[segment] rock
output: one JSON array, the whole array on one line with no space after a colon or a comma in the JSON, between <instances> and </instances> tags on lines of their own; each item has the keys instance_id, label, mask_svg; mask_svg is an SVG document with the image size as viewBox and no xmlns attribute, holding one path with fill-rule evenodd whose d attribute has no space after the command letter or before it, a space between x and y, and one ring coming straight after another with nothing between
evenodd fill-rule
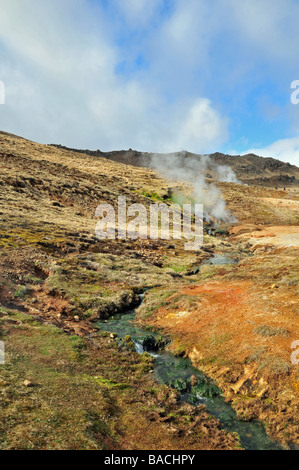
<instances>
[{"instance_id":1,"label":"rock","mask_svg":"<svg viewBox=\"0 0 299 470\"><path fill-rule=\"evenodd\" d=\"M171 426L170 425L169 430L172 434L178 434L179 432L179 430L173 426Z\"/></svg>"},{"instance_id":2,"label":"rock","mask_svg":"<svg viewBox=\"0 0 299 470\"><path fill-rule=\"evenodd\" d=\"M80 320L79 316L75 316L74 319L74 321L79 322Z\"/></svg>"},{"instance_id":3,"label":"rock","mask_svg":"<svg viewBox=\"0 0 299 470\"><path fill-rule=\"evenodd\" d=\"M110 336L111 339L116 339L118 335L115 333L111 333Z\"/></svg>"},{"instance_id":4,"label":"rock","mask_svg":"<svg viewBox=\"0 0 299 470\"><path fill-rule=\"evenodd\" d=\"M190 379L190 383L192 387L198 384L199 381L197 376L193 375L192 375Z\"/></svg>"},{"instance_id":5,"label":"rock","mask_svg":"<svg viewBox=\"0 0 299 470\"><path fill-rule=\"evenodd\" d=\"M208 427L206 427L203 423L201 426L201 429L203 432L204 433L207 435L209 435L209 431Z\"/></svg>"},{"instance_id":6,"label":"rock","mask_svg":"<svg viewBox=\"0 0 299 470\"><path fill-rule=\"evenodd\" d=\"M24 386L29 388L34 386L32 382L29 380L25 380L23 383Z\"/></svg>"},{"instance_id":7,"label":"rock","mask_svg":"<svg viewBox=\"0 0 299 470\"><path fill-rule=\"evenodd\" d=\"M266 387L264 388L257 393L257 395L259 398L263 398L264 399L268 397L269 387Z\"/></svg>"}]
</instances>

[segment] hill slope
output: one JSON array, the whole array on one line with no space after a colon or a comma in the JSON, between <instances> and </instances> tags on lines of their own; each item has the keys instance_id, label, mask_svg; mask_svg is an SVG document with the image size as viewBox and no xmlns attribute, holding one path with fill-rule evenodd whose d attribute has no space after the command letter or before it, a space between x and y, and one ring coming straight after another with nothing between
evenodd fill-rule
<instances>
[{"instance_id":1,"label":"hill slope","mask_svg":"<svg viewBox=\"0 0 299 470\"><path fill-rule=\"evenodd\" d=\"M155 382L152 372L154 362L146 355L137 355L130 343L98 332L95 322L138 305L138 294L149 288L144 304L138 311L138 321L144 328L162 331L172 340L170 347L177 355L184 355L216 381L241 419L259 419L266 425L267 433L288 447L299 445L299 370L291 361L291 343L298 340L299 222L299 196L294 190L284 191L262 186L219 183L225 202L238 221L232 224L206 224L202 251L187 253L181 240L99 240L95 238L96 208L101 202L115 204L119 195L125 195L129 203L142 203L148 208L151 203L165 201L178 182L167 181L152 169L131 166L103 157L35 143L6 133L0 133L0 335L6 346L6 364L0 367L0 449L234 449L240 446L238 439L227 431L201 407L195 408L178 401L178 391ZM261 178L272 178L278 170L267 163L263 172L253 157L241 157L244 165L253 166ZM286 169L292 177L298 169L294 167ZM226 258L235 260L233 264L224 264ZM223 156L214 155L220 164Z\"/></svg>"},{"instance_id":2,"label":"hill slope","mask_svg":"<svg viewBox=\"0 0 299 470\"><path fill-rule=\"evenodd\" d=\"M273 158L266 158L251 154L243 156L234 156L217 153L209 155L212 163L225 166L229 165L235 173L238 179L245 184L251 184L277 188L290 187L299 187L299 167L286 163ZM96 156L122 163L138 167L152 167L152 158L154 154L139 152L134 150L105 152L98 151L69 149L65 147L54 145L56 147L74 152L84 153L91 156ZM173 155L180 155L187 159L193 158L199 161L202 156L188 152L180 152ZM169 154L159 154L160 159L167 158Z\"/></svg>"}]
</instances>

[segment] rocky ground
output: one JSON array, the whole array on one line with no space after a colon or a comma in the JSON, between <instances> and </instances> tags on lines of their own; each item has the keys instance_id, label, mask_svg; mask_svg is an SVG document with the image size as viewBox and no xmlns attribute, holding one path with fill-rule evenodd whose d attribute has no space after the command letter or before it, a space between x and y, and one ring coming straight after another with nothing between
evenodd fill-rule
<instances>
[{"instance_id":1,"label":"rocky ground","mask_svg":"<svg viewBox=\"0 0 299 470\"><path fill-rule=\"evenodd\" d=\"M153 365L148 355L138 355L124 344L97 330L94 321L137 306L139 293L149 288L144 305L139 309L138 321L167 333L173 340L170 347L175 353L189 355L193 362L215 380L243 419L258 418L266 424L268 434L287 446L299 445L298 370L291 362L291 342L299 340L298 315L298 250L299 194L294 186L288 191L271 188L224 183L220 185L228 206L238 219L236 224L217 227L205 226L204 247L200 252L186 252L181 241L99 241L94 237L96 223L95 210L100 203L116 203L119 195L125 195L129 203L141 203L148 207L151 202L168 200L177 183L164 180L152 170L132 167L96 156L38 144L0 132L1 173L0 178L0 338L6 345L6 364L0 367L0 449L240 449L238 438L222 429L218 421L207 414L204 407L195 408L179 402L177 392L155 382L151 373ZM216 254L238 260L238 264L222 266L202 264Z\"/></svg>"}]
</instances>

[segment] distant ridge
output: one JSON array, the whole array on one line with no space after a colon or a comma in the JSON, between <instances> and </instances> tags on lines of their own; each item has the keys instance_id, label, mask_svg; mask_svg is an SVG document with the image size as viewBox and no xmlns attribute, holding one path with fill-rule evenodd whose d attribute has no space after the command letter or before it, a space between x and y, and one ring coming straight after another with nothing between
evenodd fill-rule
<instances>
[{"instance_id":1,"label":"distant ridge","mask_svg":"<svg viewBox=\"0 0 299 470\"><path fill-rule=\"evenodd\" d=\"M266 158L254 154L250 154L242 156L238 155L234 156L217 152L209 155L212 160L219 165L229 165L233 170L240 181L247 184L258 185L270 187L290 187L299 185L299 168L295 166L270 157ZM132 149L126 150L103 152L100 150L87 150L69 148L61 145L51 144L53 146L64 150L86 154L90 156L99 157L137 167L151 167L151 158L154 153L140 152ZM188 152L177 152L177 154L186 158L201 158L201 155ZM160 154L162 159L166 154Z\"/></svg>"}]
</instances>

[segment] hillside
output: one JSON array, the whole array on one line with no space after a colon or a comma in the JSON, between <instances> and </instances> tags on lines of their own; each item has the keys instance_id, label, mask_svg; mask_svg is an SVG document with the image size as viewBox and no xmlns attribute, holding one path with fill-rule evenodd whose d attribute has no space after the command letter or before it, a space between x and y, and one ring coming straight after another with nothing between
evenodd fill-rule
<instances>
[{"instance_id":1,"label":"hillside","mask_svg":"<svg viewBox=\"0 0 299 470\"><path fill-rule=\"evenodd\" d=\"M299 167L290 164L282 162L273 158L264 158L253 154L232 156L219 153L209 155L212 162L224 166L229 165L235 173L238 179L244 184L259 185L280 189L286 187L290 187L295 188L299 186ZM59 145L54 146L72 152L78 152L93 156L105 158L114 161L138 167L152 167L152 153L144 153L129 149L128 151L116 151L108 152L70 149ZM201 156L187 152L181 152L176 155L182 155L187 159L191 159L200 160ZM168 154L159 154L160 159L167 158Z\"/></svg>"},{"instance_id":2,"label":"hillside","mask_svg":"<svg viewBox=\"0 0 299 470\"><path fill-rule=\"evenodd\" d=\"M208 376L205 384L220 388L227 403L233 408L242 425L258 420L263 423L268 437L288 449L299 447L299 368L291 360L291 344L299 339L298 291L299 269L299 168L256 156L232 157L215 154L210 157L214 163L231 165L239 180L248 184L217 182L212 167L206 188L215 186L222 192L216 193L233 217L232 221L209 220L204 225L204 247L198 252L186 251L182 240L98 240L95 236L97 206L102 203L116 204L119 195L126 196L128 203L141 203L148 209L153 202L171 203L176 192L184 193L190 186L161 176L155 169L139 163L148 157L133 151L108 153L80 151L39 144L2 132L0 138L0 340L5 343L6 363L0 366L0 449L70 449L115 450L162 449L169 450L220 449L231 450L244 448L247 443L235 434L230 426L202 405L194 406L181 400L180 396L186 385L195 384L193 376L167 385L157 381L153 357L146 353L137 354L129 334L125 337L99 329L98 321L108 322L116 315L137 307L136 325L143 329L152 341L152 334L167 338L167 349L177 358L190 358L194 366ZM146 291L144 302L140 307L140 295Z\"/></svg>"}]
</instances>

